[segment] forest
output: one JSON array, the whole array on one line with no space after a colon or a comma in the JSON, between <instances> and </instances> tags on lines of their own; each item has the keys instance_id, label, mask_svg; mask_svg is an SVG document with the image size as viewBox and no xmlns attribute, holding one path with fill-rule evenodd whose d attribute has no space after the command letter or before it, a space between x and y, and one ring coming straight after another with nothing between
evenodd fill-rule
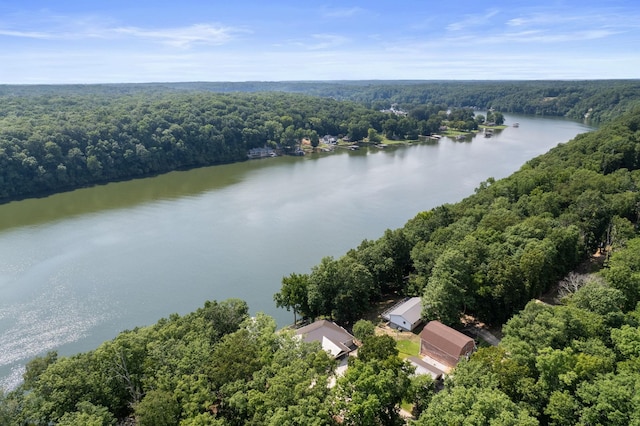
<instances>
[{"instance_id":1,"label":"forest","mask_svg":"<svg viewBox=\"0 0 640 426\"><path fill-rule=\"evenodd\" d=\"M324 135L345 135L356 141L367 137L370 128L390 139L417 140L418 136L436 133L447 116L446 111L467 111L454 119L465 129L478 128L467 112L477 109L588 119L594 123L600 123L629 110L640 96L640 84L636 81L611 81L547 82L330 82L178 83L44 86L0 86L0 202L43 195L90 185L165 173L170 171L246 160L248 149L265 146L280 147L284 153L292 152L303 137L315 141ZM393 104L409 114L400 116L382 113Z\"/></svg>"},{"instance_id":2,"label":"forest","mask_svg":"<svg viewBox=\"0 0 640 426\"><path fill-rule=\"evenodd\" d=\"M152 326L125 331L92 351L63 358L53 351L28 363L21 386L0 396L0 424L5 425L301 425L404 425L399 406L411 406L414 425L568 425L640 425L640 238L637 233L640 214L640 110L625 106L629 111L608 120L598 130L579 136L524 164L519 171L504 179L481 182L471 197L419 213L402 228L386 231L378 240L367 240L338 259L326 257L306 274L289 274L273 299L277 305L293 311L294 317L330 318L353 330L362 342L358 357L350 358L348 371L327 387L337 365L319 346L296 339L290 330L277 330L273 319L260 313L250 318L248 306L242 300L208 301L198 311L182 316L174 314ZM424 318L458 326L462 314L470 314L487 323L504 326L502 343L495 347L482 347L467 361L462 361L439 392L430 377L413 375L410 365L401 359L393 337L356 333L364 314L385 294L422 296ZM282 104L300 102L303 108L308 95L259 93L203 94L201 102L229 99L226 109L233 109L236 100L252 105L259 98L267 105L282 96ZM571 274L597 251L605 258L602 270L589 274ZM356 103L324 99L317 104L356 110L373 119L381 114ZM158 104L135 93L127 95L159 114L175 105L159 94ZM537 300L559 282L563 283L558 303L548 304ZM52 121L56 109L42 104L43 116ZM99 107L83 109L89 115L97 114ZM196 95L180 92L175 99Z\"/></svg>"},{"instance_id":3,"label":"forest","mask_svg":"<svg viewBox=\"0 0 640 426\"><path fill-rule=\"evenodd\" d=\"M276 145L291 150L301 138L329 134L367 132L369 127L381 128L381 122L385 115L353 103L293 94L255 94L163 93L146 92L121 95L48 95L5 97L0 105L0 199L20 198L71 189L87 185L157 174L180 169L246 160L248 148Z\"/></svg>"}]
</instances>

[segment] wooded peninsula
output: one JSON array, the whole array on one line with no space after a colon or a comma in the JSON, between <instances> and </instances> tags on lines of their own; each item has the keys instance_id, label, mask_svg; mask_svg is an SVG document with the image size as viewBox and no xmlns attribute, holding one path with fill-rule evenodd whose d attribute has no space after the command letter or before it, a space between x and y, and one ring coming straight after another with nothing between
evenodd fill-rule
<instances>
[{"instance_id":1,"label":"wooded peninsula","mask_svg":"<svg viewBox=\"0 0 640 426\"><path fill-rule=\"evenodd\" d=\"M365 138L371 129L388 138L407 139L436 132L451 111L501 111L588 119L601 126L530 160L507 179L480 181L474 194L463 200L418 213L401 228L387 231L378 240L366 240L340 258L325 257L307 274L289 274L274 298L276 305L292 310L295 318L330 319L353 332L358 343L358 356L349 356L346 372L336 375L337 361L317 343L304 342L293 330L277 330L275 321L262 313L250 318L248 305L241 300L207 301L197 312L160 319L155 325L126 331L92 351L63 358L53 351L28 363L21 386L0 394L0 425L400 425L560 425L573 424L640 425L640 96L640 82L634 81L429 82L205 83L79 86L0 86L0 199L9 200L178 169L245 160L250 148L269 146L292 149L299 140L329 134ZM364 316L386 296L421 297L423 320L437 320L458 330L464 314L502 330L502 340L497 346L483 345L441 382L414 373L392 336L375 334ZM406 115L382 112L394 105ZM555 290L553 301L541 297Z\"/></svg>"}]
</instances>

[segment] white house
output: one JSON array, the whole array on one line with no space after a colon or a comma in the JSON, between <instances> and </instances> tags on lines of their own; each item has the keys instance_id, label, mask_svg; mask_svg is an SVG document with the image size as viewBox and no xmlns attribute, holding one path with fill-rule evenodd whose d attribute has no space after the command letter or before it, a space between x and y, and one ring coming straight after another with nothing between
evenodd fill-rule
<instances>
[{"instance_id":1,"label":"white house","mask_svg":"<svg viewBox=\"0 0 640 426\"><path fill-rule=\"evenodd\" d=\"M355 349L354 337L343 328L332 322L325 320L320 320L296 330L296 334L302 337L305 342L312 342L316 341L321 343L322 349L328 352L335 358L340 358L349 353Z\"/></svg>"},{"instance_id":2,"label":"white house","mask_svg":"<svg viewBox=\"0 0 640 426\"><path fill-rule=\"evenodd\" d=\"M388 318L390 327L407 331L411 331L417 327L422 321L421 316L422 306L420 297L413 297L396 306L386 314Z\"/></svg>"}]
</instances>

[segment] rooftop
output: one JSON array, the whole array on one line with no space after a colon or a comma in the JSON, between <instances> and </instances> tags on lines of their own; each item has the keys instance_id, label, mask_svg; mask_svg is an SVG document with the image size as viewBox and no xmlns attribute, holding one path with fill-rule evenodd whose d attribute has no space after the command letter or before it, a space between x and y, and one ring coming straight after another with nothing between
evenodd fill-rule
<instances>
[{"instance_id":1,"label":"rooftop","mask_svg":"<svg viewBox=\"0 0 640 426\"><path fill-rule=\"evenodd\" d=\"M320 342L323 348L331 353L334 357L338 357L352 350L354 337L343 328L330 321L324 320L319 320L306 326L300 328L295 331L297 335L302 336L303 340L307 342Z\"/></svg>"}]
</instances>

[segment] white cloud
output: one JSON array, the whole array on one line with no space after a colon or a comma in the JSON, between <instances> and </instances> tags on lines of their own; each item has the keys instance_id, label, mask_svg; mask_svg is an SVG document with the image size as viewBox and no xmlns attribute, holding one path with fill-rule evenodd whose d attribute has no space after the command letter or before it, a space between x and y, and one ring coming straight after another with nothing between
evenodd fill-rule
<instances>
[{"instance_id":1,"label":"white cloud","mask_svg":"<svg viewBox=\"0 0 640 426\"><path fill-rule=\"evenodd\" d=\"M318 34L312 34L310 41L309 39L302 41L299 40L293 41L290 44L300 49L314 51L332 49L347 43L351 40L343 35L324 33L320 33Z\"/></svg>"},{"instance_id":2,"label":"white cloud","mask_svg":"<svg viewBox=\"0 0 640 426\"><path fill-rule=\"evenodd\" d=\"M30 31L26 31L3 29L0 28L0 36L14 37L21 38L44 39L48 39L57 38L55 34L44 32Z\"/></svg>"},{"instance_id":3,"label":"white cloud","mask_svg":"<svg viewBox=\"0 0 640 426\"><path fill-rule=\"evenodd\" d=\"M500 10L492 9L481 15L468 15L462 20L447 25L447 30L452 31L458 31L463 30L470 27L475 27L484 25L492 21L492 18L498 14Z\"/></svg>"},{"instance_id":4,"label":"white cloud","mask_svg":"<svg viewBox=\"0 0 640 426\"><path fill-rule=\"evenodd\" d=\"M327 49L339 46L347 43L349 40L348 38L340 35L332 34L314 34L312 36L316 43L308 46L309 49L316 50Z\"/></svg>"},{"instance_id":5,"label":"white cloud","mask_svg":"<svg viewBox=\"0 0 640 426\"><path fill-rule=\"evenodd\" d=\"M328 9L324 9L322 13L323 17L336 19L339 18L349 18L360 14L364 12L364 9L357 7L353 7L351 8L344 8Z\"/></svg>"},{"instance_id":6,"label":"white cloud","mask_svg":"<svg viewBox=\"0 0 640 426\"><path fill-rule=\"evenodd\" d=\"M239 30L228 27L205 24L195 24L187 27L177 28L156 29L152 30L134 27L128 27L116 28L112 30L114 33L132 37L157 41L171 46L184 48L196 44L219 45L224 44L232 40Z\"/></svg>"},{"instance_id":7,"label":"white cloud","mask_svg":"<svg viewBox=\"0 0 640 426\"><path fill-rule=\"evenodd\" d=\"M181 27L159 28L147 28L132 26L105 25L95 18L70 18L64 21L57 15L49 22L38 22L8 25L0 23L0 36L18 38L48 40L75 40L98 39L110 40L123 39L136 39L152 41L175 47L186 48L197 44L220 45L230 42L240 33L249 33L245 29L209 23L200 23ZM27 28L35 25L43 29L35 30Z\"/></svg>"}]
</instances>

